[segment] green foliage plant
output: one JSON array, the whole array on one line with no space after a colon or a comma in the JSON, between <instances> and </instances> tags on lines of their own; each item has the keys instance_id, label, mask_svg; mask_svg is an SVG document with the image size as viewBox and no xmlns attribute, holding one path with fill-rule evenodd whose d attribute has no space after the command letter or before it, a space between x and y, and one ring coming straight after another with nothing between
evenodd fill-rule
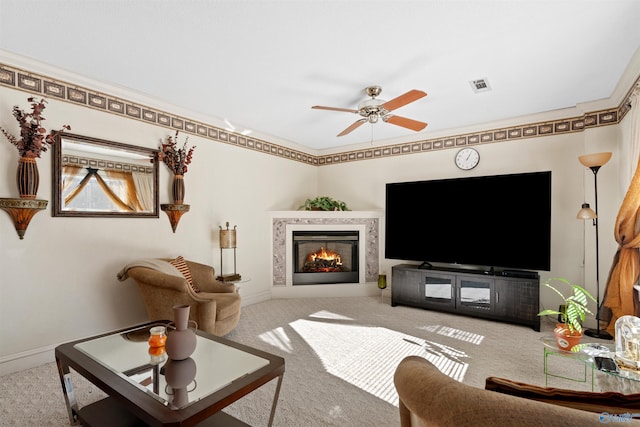
<instances>
[{"instance_id":1,"label":"green foliage plant","mask_svg":"<svg viewBox=\"0 0 640 427\"><path fill-rule=\"evenodd\" d=\"M554 291L561 298L564 303L559 311L548 309L541 311L537 316L554 315L560 315L562 323L566 324L570 334L574 334L575 331L582 332L582 325L587 314L593 314L588 307L589 299L597 304L596 299L585 289L579 285L573 284L568 280L564 278L550 278L543 285ZM566 298L554 285L562 283L571 288L572 294Z\"/></svg>"},{"instance_id":2,"label":"green foliage plant","mask_svg":"<svg viewBox=\"0 0 640 427\"><path fill-rule=\"evenodd\" d=\"M335 200L330 197L326 196L320 196L313 199L307 199L303 205L298 208L304 210L312 210L335 211L350 211L345 202Z\"/></svg>"}]
</instances>

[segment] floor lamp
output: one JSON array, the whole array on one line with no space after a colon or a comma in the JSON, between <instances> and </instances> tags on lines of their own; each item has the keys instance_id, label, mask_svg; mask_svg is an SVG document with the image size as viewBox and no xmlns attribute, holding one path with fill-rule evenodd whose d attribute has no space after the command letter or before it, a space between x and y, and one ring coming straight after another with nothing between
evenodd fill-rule
<instances>
[{"instance_id":1,"label":"floor lamp","mask_svg":"<svg viewBox=\"0 0 640 427\"><path fill-rule=\"evenodd\" d=\"M594 178L595 212L589 208L589 204L583 203L582 208L578 213L577 218L584 220L592 220L595 227L596 238L595 242L596 252L596 289L597 309L596 314L597 328L584 330L585 335L596 338L611 340L614 338L607 332L600 329L600 288L599 284L600 280L599 265L599 242L598 219L598 199L597 174L601 166L607 163L611 157L611 152L600 153L585 155L579 157L579 162L593 171Z\"/></svg>"}]
</instances>

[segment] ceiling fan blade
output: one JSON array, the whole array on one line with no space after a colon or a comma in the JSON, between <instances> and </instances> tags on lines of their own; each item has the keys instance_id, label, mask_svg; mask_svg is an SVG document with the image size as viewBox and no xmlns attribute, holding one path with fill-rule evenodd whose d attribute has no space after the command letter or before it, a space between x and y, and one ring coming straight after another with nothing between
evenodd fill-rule
<instances>
[{"instance_id":1,"label":"ceiling fan blade","mask_svg":"<svg viewBox=\"0 0 640 427\"><path fill-rule=\"evenodd\" d=\"M360 119L352 124L344 130L339 134L337 135L338 137L343 136L351 132L360 126L368 120L366 119Z\"/></svg>"},{"instance_id":2,"label":"ceiling fan blade","mask_svg":"<svg viewBox=\"0 0 640 427\"><path fill-rule=\"evenodd\" d=\"M407 104L415 101L427 95L426 92L414 89L408 92L382 104L382 108L386 109L387 111L391 111L403 106Z\"/></svg>"},{"instance_id":3,"label":"ceiling fan blade","mask_svg":"<svg viewBox=\"0 0 640 427\"><path fill-rule=\"evenodd\" d=\"M410 129L410 130L419 131L423 130L427 125L427 123L422 122L407 118L399 116L391 115L383 120L387 122L392 124Z\"/></svg>"},{"instance_id":4,"label":"ceiling fan blade","mask_svg":"<svg viewBox=\"0 0 640 427\"><path fill-rule=\"evenodd\" d=\"M327 110L338 111L347 112L358 113L358 110L349 109L343 108L330 107L324 106L313 106L310 108L315 109L320 109Z\"/></svg>"}]
</instances>

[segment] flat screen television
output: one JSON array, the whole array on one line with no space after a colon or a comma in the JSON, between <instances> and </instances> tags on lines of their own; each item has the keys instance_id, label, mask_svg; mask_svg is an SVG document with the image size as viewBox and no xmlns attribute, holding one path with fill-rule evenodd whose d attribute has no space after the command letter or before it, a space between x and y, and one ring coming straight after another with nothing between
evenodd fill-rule
<instances>
[{"instance_id":1,"label":"flat screen television","mask_svg":"<svg viewBox=\"0 0 640 427\"><path fill-rule=\"evenodd\" d=\"M389 259L454 264L518 270L550 270L551 222L551 171L501 175L394 183L386 183L385 257Z\"/></svg>"}]
</instances>

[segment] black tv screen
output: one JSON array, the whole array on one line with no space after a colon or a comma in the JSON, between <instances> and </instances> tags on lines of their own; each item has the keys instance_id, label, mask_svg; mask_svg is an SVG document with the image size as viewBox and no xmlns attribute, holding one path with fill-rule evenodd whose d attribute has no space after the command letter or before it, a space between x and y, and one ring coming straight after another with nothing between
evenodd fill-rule
<instances>
[{"instance_id":1,"label":"black tv screen","mask_svg":"<svg viewBox=\"0 0 640 427\"><path fill-rule=\"evenodd\" d=\"M456 264L511 269L536 270L550 271L551 207L551 171L476 177L394 183L386 184L385 257L389 259Z\"/></svg>"}]
</instances>

